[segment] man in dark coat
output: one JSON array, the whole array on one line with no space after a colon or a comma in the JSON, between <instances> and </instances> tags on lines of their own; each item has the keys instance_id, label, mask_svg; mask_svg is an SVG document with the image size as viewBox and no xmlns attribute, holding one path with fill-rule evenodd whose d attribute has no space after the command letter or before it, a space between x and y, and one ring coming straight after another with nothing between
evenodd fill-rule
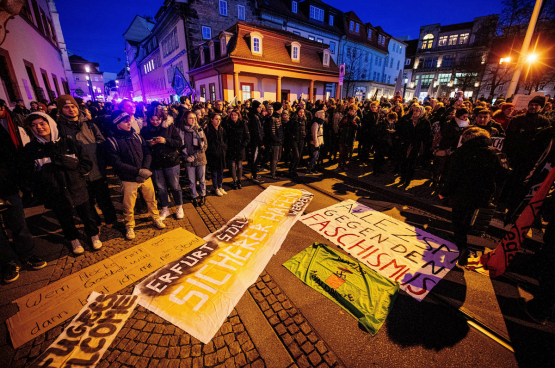
<instances>
[{"instance_id":1,"label":"man in dark coat","mask_svg":"<svg viewBox=\"0 0 555 368\"><path fill-rule=\"evenodd\" d=\"M29 138L23 129L17 126L15 122L17 116L9 111L4 100L0 100L0 158L0 203L1 218L4 224L11 232L13 242L9 241L4 231L0 231L0 265L2 269L4 283L11 283L19 278L19 267L15 262L17 258L32 269L39 269L46 266L46 262L35 255L34 243L26 223L23 205L19 192L19 184L24 176L22 172L22 168L19 164L22 150L24 145L29 142Z\"/></svg>"},{"instance_id":2,"label":"man in dark coat","mask_svg":"<svg viewBox=\"0 0 555 368\"><path fill-rule=\"evenodd\" d=\"M249 115L248 129L250 133L250 143L249 160L252 179L256 184L261 182L260 176L258 174L258 165L262 158L264 150L264 132L261 115L262 107L260 102L255 100L252 103Z\"/></svg>"},{"instance_id":3,"label":"man in dark coat","mask_svg":"<svg viewBox=\"0 0 555 368\"><path fill-rule=\"evenodd\" d=\"M272 106L273 108L273 114L267 117L267 123L269 127L268 131L270 135L268 144L271 146L270 151L270 167L271 175L272 179L277 179L276 172L277 168L277 164L281 157L284 135L281 120L282 106L282 102L274 102Z\"/></svg>"}]
</instances>

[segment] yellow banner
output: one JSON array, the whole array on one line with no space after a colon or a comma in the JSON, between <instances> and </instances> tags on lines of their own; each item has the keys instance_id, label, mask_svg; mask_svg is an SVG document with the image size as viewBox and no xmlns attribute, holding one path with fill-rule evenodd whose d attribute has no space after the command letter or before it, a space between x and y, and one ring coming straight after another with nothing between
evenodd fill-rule
<instances>
[{"instance_id":1,"label":"yellow banner","mask_svg":"<svg viewBox=\"0 0 555 368\"><path fill-rule=\"evenodd\" d=\"M105 295L92 291L87 303L69 325L50 347L34 361L31 367L48 367L53 368L85 366L94 368L124 325L137 303L137 296L121 295Z\"/></svg>"},{"instance_id":2,"label":"yellow banner","mask_svg":"<svg viewBox=\"0 0 555 368\"><path fill-rule=\"evenodd\" d=\"M74 315L87 303L87 299L93 290L105 294L112 294L135 282L171 261L176 259L203 244L205 240L180 227L115 255L49 285L15 301L19 308L19 312L8 320L7 323L14 348L17 348L30 340L62 323Z\"/></svg>"},{"instance_id":3,"label":"yellow banner","mask_svg":"<svg viewBox=\"0 0 555 368\"><path fill-rule=\"evenodd\" d=\"M204 238L207 243L158 270L135 287L134 294L140 296L139 304L184 330L204 343L208 343L219 329L249 286L255 282L271 258L280 248L290 229L311 201L313 194L303 190L270 186L256 198L236 216L220 229Z\"/></svg>"}]
</instances>

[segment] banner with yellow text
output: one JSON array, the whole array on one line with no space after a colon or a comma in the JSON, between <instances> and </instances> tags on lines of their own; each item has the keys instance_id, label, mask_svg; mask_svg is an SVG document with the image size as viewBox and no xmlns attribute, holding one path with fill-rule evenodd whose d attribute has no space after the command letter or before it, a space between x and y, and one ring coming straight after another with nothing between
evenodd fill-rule
<instances>
[{"instance_id":1,"label":"banner with yellow text","mask_svg":"<svg viewBox=\"0 0 555 368\"><path fill-rule=\"evenodd\" d=\"M138 245L117 254L48 285L15 301L19 308L19 312L6 321L8 326L14 349L62 323L77 313L85 304L92 291L96 291L104 294L112 294L135 282L159 268L205 243L203 239L184 229L180 228L171 231Z\"/></svg>"},{"instance_id":2,"label":"banner with yellow text","mask_svg":"<svg viewBox=\"0 0 555 368\"><path fill-rule=\"evenodd\" d=\"M58 337L50 347L34 361L31 367L48 367L52 368L73 367L95 367L122 328L137 304L138 296L122 295L105 295L93 291L89 297L87 303L73 320Z\"/></svg>"},{"instance_id":3,"label":"banner with yellow text","mask_svg":"<svg viewBox=\"0 0 555 368\"><path fill-rule=\"evenodd\" d=\"M459 255L457 245L352 200L347 200L326 208L302 216L300 221L315 231L333 242L361 262L386 277L399 283L401 288L420 302L427 294L456 264Z\"/></svg>"},{"instance_id":4,"label":"banner with yellow text","mask_svg":"<svg viewBox=\"0 0 555 368\"><path fill-rule=\"evenodd\" d=\"M184 330L204 343L208 343L217 332L249 286L255 282L271 258L280 248L290 229L301 215L312 199L313 195L303 190L270 186L256 197L251 203L219 230L205 237L206 244L192 251L154 273L135 287L134 294L140 296L139 304Z\"/></svg>"}]
</instances>

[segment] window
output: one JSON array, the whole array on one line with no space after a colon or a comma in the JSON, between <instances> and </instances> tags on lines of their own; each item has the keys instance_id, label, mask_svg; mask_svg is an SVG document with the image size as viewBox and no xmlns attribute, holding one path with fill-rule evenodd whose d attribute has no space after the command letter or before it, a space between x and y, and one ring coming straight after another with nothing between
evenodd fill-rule
<instances>
[{"instance_id":1,"label":"window","mask_svg":"<svg viewBox=\"0 0 555 368\"><path fill-rule=\"evenodd\" d=\"M210 97L211 101L215 102L216 100L216 96L215 85L214 83L210 83L209 85L209 89Z\"/></svg>"},{"instance_id":2,"label":"window","mask_svg":"<svg viewBox=\"0 0 555 368\"><path fill-rule=\"evenodd\" d=\"M2 82L0 85L1 89L3 85L3 88L10 102L14 103L17 99L21 98L19 89L16 83L16 77L10 57L8 51L0 48L0 78Z\"/></svg>"},{"instance_id":3,"label":"window","mask_svg":"<svg viewBox=\"0 0 555 368\"><path fill-rule=\"evenodd\" d=\"M310 8L310 18L322 21L324 21L324 10L311 5Z\"/></svg>"},{"instance_id":4,"label":"window","mask_svg":"<svg viewBox=\"0 0 555 368\"><path fill-rule=\"evenodd\" d=\"M461 34L459 38L459 44L464 44L468 43L469 33L463 33L465 34Z\"/></svg>"},{"instance_id":5,"label":"window","mask_svg":"<svg viewBox=\"0 0 555 368\"><path fill-rule=\"evenodd\" d=\"M385 41L386 37L382 35L379 35L378 40L378 44L383 45L381 46L385 46Z\"/></svg>"},{"instance_id":6,"label":"window","mask_svg":"<svg viewBox=\"0 0 555 368\"><path fill-rule=\"evenodd\" d=\"M453 55L444 55L443 57L441 66L444 67L450 67L454 66L455 62L455 56Z\"/></svg>"},{"instance_id":7,"label":"window","mask_svg":"<svg viewBox=\"0 0 555 368\"><path fill-rule=\"evenodd\" d=\"M253 84L241 84L242 98L243 101L245 101L252 98Z\"/></svg>"},{"instance_id":8,"label":"window","mask_svg":"<svg viewBox=\"0 0 555 368\"><path fill-rule=\"evenodd\" d=\"M450 82L451 78L451 74L449 73L445 74L439 74L438 78L438 82L446 84Z\"/></svg>"},{"instance_id":9,"label":"window","mask_svg":"<svg viewBox=\"0 0 555 368\"><path fill-rule=\"evenodd\" d=\"M373 76L372 80L374 80L375 82L376 78L376 72L373 72Z\"/></svg>"},{"instance_id":10,"label":"window","mask_svg":"<svg viewBox=\"0 0 555 368\"><path fill-rule=\"evenodd\" d=\"M263 35L258 32L251 32L249 36L250 36L251 42L251 51L253 55L262 55L262 50L263 46L262 43Z\"/></svg>"},{"instance_id":11,"label":"window","mask_svg":"<svg viewBox=\"0 0 555 368\"><path fill-rule=\"evenodd\" d=\"M432 34L428 34L424 36L422 45L422 49L431 49L433 45L434 36Z\"/></svg>"},{"instance_id":12,"label":"window","mask_svg":"<svg viewBox=\"0 0 555 368\"><path fill-rule=\"evenodd\" d=\"M368 62L368 53L365 53L365 62Z\"/></svg>"},{"instance_id":13,"label":"window","mask_svg":"<svg viewBox=\"0 0 555 368\"><path fill-rule=\"evenodd\" d=\"M351 48L347 48L347 56L350 57L351 55Z\"/></svg>"},{"instance_id":14,"label":"window","mask_svg":"<svg viewBox=\"0 0 555 368\"><path fill-rule=\"evenodd\" d=\"M391 76L388 76L387 79L387 83L390 84L391 82Z\"/></svg>"},{"instance_id":15,"label":"window","mask_svg":"<svg viewBox=\"0 0 555 368\"><path fill-rule=\"evenodd\" d=\"M400 68L400 60L398 60L396 69L399 70Z\"/></svg>"},{"instance_id":16,"label":"window","mask_svg":"<svg viewBox=\"0 0 555 368\"><path fill-rule=\"evenodd\" d=\"M406 58L405 63L406 66L410 65L411 61L411 58Z\"/></svg>"},{"instance_id":17,"label":"window","mask_svg":"<svg viewBox=\"0 0 555 368\"><path fill-rule=\"evenodd\" d=\"M359 23L356 23L355 26L355 32L358 33L359 33Z\"/></svg>"},{"instance_id":18,"label":"window","mask_svg":"<svg viewBox=\"0 0 555 368\"><path fill-rule=\"evenodd\" d=\"M331 53L335 54L335 42L331 41L330 40L329 47L330 45L329 49Z\"/></svg>"},{"instance_id":19,"label":"window","mask_svg":"<svg viewBox=\"0 0 555 368\"><path fill-rule=\"evenodd\" d=\"M298 42L292 42L291 45L291 57L292 61L297 61L297 63L300 59L300 52L301 44Z\"/></svg>"},{"instance_id":20,"label":"window","mask_svg":"<svg viewBox=\"0 0 555 368\"><path fill-rule=\"evenodd\" d=\"M448 40L448 44L449 46L456 45L457 43L458 35L450 35Z\"/></svg>"},{"instance_id":21,"label":"window","mask_svg":"<svg viewBox=\"0 0 555 368\"><path fill-rule=\"evenodd\" d=\"M323 51L323 64L325 67L329 67L330 57L330 51L326 49L326 50Z\"/></svg>"},{"instance_id":22,"label":"window","mask_svg":"<svg viewBox=\"0 0 555 368\"><path fill-rule=\"evenodd\" d=\"M245 7L241 5L238 5L238 19L244 21L245 19Z\"/></svg>"},{"instance_id":23,"label":"window","mask_svg":"<svg viewBox=\"0 0 555 368\"><path fill-rule=\"evenodd\" d=\"M329 17L329 25L332 26L334 25L334 15L330 14Z\"/></svg>"},{"instance_id":24,"label":"window","mask_svg":"<svg viewBox=\"0 0 555 368\"><path fill-rule=\"evenodd\" d=\"M432 82L434 78L435 75L434 74L431 74L427 75L422 75L421 78L421 87L424 88L428 88Z\"/></svg>"},{"instance_id":25,"label":"window","mask_svg":"<svg viewBox=\"0 0 555 368\"><path fill-rule=\"evenodd\" d=\"M375 65L378 65L379 61L378 62L379 57L376 57L375 61Z\"/></svg>"},{"instance_id":26,"label":"window","mask_svg":"<svg viewBox=\"0 0 555 368\"><path fill-rule=\"evenodd\" d=\"M219 14L223 16L227 16L228 15L227 8L227 1L223 0L220 0L219 3Z\"/></svg>"},{"instance_id":27,"label":"window","mask_svg":"<svg viewBox=\"0 0 555 368\"><path fill-rule=\"evenodd\" d=\"M310 36L309 34L308 39L314 41L315 39L315 37L311 35Z\"/></svg>"},{"instance_id":28,"label":"window","mask_svg":"<svg viewBox=\"0 0 555 368\"><path fill-rule=\"evenodd\" d=\"M292 59L294 60L298 60L299 58L298 51L298 47L296 46L294 46L292 50Z\"/></svg>"},{"instance_id":29,"label":"window","mask_svg":"<svg viewBox=\"0 0 555 368\"><path fill-rule=\"evenodd\" d=\"M402 54L402 51L403 49L401 45L399 49L399 54Z\"/></svg>"},{"instance_id":30,"label":"window","mask_svg":"<svg viewBox=\"0 0 555 368\"><path fill-rule=\"evenodd\" d=\"M293 13L297 13L298 5L297 1L292 1L292 11Z\"/></svg>"},{"instance_id":31,"label":"window","mask_svg":"<svg viewBox=\"0 0 555 368\"><path fill-rule=\"evenodd\" d=\"M211 29L210 27L202 26L202 35L203 39L211 39Z\"/></svg>"},{"instance_id":32,"label":"window","mask_svg":"<svg viewBox=\"0 0 555 368\"><path fill-rule=\"evenodd\" d=\"M372 29L369 28L368 31L368 38L370 39L372 36Z\"/></svg>"},{"instance_id":33,"label":"window","mask_svg":"<svg viewBox=\"0 0 555 368\"><path fill-rule=\"evenodd\" d=\"M433 68L437 66L438 57L429 57L424 59L424 68Z\"/></svg>"},{"instance_id":34,"label":"window","mask_svg":"<svg viewBox=\"0 0 555 368\"><path fill-rule=\"evenodd\" d=\"M317 38L317 42L322 43L323 43L323 39L321 38Z\"/></svg>"},{"instance_id":35,"label":"window","mask_svg":"<svg viewBox=\"0 0 555 368\"><path fill-rule=\"evenodd\" d=\"M199 49L201 64L202 65L206 64L205 63L205 58L204 47L202 46L200 46Z\"/></svg>"},{"instance_id":36,"label":"window","mask_svg":"<svg viewBox=\"0 0 555 368\"><path fill-rule=\"evenodd\" d=\"M260 39L258 38L254 38L253 41L253 52L256 53L260 53Z\"/></svg>"},{"instance_id":37,"label":"window","mask_svg":"<svg viewBox=\"0 0 555 368\"><path fill-rule=\"evenodd\" d=\"M393 66L393 59L390 59L390 66L388 67L392 68Z\"/></svg>"},{"instance_id":38,"label":"window","mask_svg":"<svg viewBox=\"0 0 555 368\"><path fill-rule=\"evenodd\" d=\"M227 53L227 43L225 34L222 34L220 38L220 52L222 57L224 57Z\"/></svg>"},{"instance_id":39,"label":"window","mask_svg":"<svg viewBox=\"0 0 555 368\"><path fill-rule=\"evenodd\" d=\"M200 88L200 93L202 98L206 99L206 89L205 85L201 85Z\"/></svg>"},{"instance_id":40,"label":"window","mask_svg":"<svg viewBox=\"0 0 555 368\"><path fill-rule=\"evenodd\" d=\"M95 81L98 81L98 77L95 77Z\"/></svg>"},{"instance_id":41,"label":"window","mask_svg":"<svg viewBox=\"0 0 555 368\"><path fill-rule=\"evenodd\" d=\"M55 74L52 74L52 78L54 83L55 89L58 96L60 95L60 91L58 82L57 77Z\"/></svg>"},{"instance_id":42,"label":"window","mask_svg":"<svg viewBox=\"0 0 555 368\"><path fill-rule=\"evenodd\" d=\"M354 23L351 19L349 29L351 31L355 30L354 29Z\"/></svg>"},{"instance_id":43,"label":"window","mask_svg":"<svg viewBox=\"0 0 555 368\"><path fill-rule=\"evenodd\" d=\"M441 36L439 37L438 46L446 46L447 44L447 40L448 36Z\"/></svg>"},{"instance_id":44,"label":"window","mask_svg":"<svg viewBox=\"0 0 555 368\"><path fill-rule=\"evenodd\" d=\"M209 43L209 48L210 60L211 62L215 60L215 54L214 43L215 42L211 41Z\"/></svg>"},{"instance_id":45,"label":"window","mask_svg":"<svg viewBox=\"0 0 555 368\"><path fill-rule=\"evenodd\" d=\"M375 80L379 82L380 81L380 77L381 73L378 72L377 75L377 79Z\"/></svg>"},{"instance_id":46,"label":"window","mask_svg":"<svg viewBox=\"0 0 555 368\"><path fill-rule=\"evenodd\" d=\"M378 66L380 66L381 68L382 64L382 58L378 58Z\"/></svg>"},{"instance_id":47,"label":"window","mask_svg":"<svg viewBox=\"0 0 555 368\"><path fill-rule=\"evenodd\" d=\"M293 31L294 34L300 36L301 36L301 33L298 31Z\"/></svg>"}]
</instances>

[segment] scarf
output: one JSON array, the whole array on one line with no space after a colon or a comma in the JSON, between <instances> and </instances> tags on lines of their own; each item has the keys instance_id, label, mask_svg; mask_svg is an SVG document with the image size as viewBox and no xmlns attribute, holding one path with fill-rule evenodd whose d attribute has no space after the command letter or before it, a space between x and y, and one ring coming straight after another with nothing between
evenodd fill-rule
<instances>
[{"instance_id":1,"label":"scarf","mask_svg":"<svg viewBox=\"0 0 555 368\"><path fill-rule=\"evenodd\" d=\"M22 147L22 145L17 136L16 129L16 128L11 118L11 117L10 113L6 110L4 112L7 123L7 130L10 137L17 151L18 150Z\"/></svg>"},{"instance_id":2,"label":"scarf","mask_svg":"<svg viewBox=\"0 0 555 368\"><path fill-rule=\"evenodd\" d=\"M455 120L459 128L464 128L469 126L469 121L465 120L461 120L455 117Z\"/></svg>"}]
</instances>

